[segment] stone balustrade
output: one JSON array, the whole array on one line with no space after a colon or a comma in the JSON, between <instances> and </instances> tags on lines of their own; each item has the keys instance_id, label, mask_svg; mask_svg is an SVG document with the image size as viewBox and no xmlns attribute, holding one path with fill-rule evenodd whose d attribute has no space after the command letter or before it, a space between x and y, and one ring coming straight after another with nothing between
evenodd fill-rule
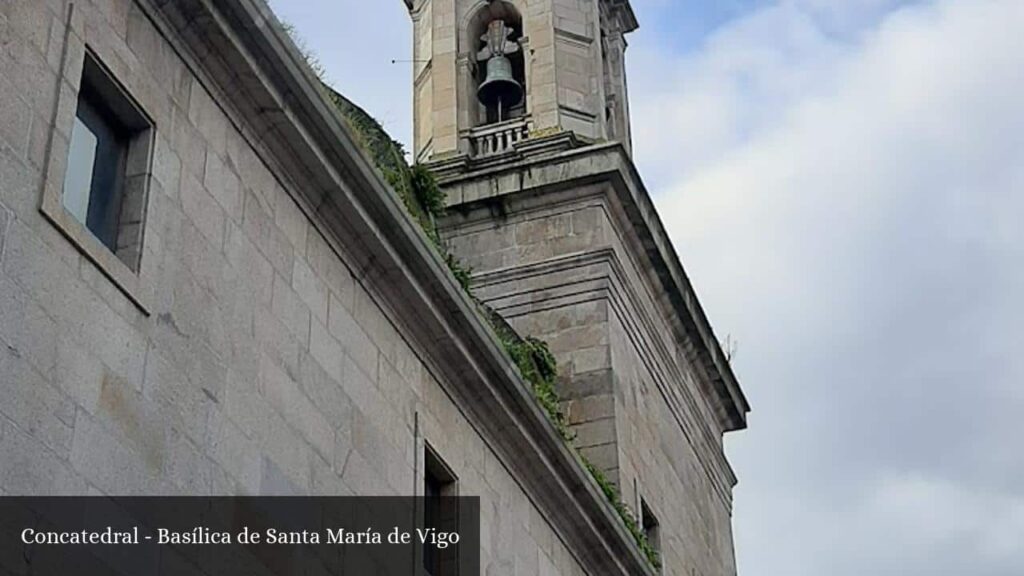
<instances>
[{"instance_id":1,"label":"stone balustrade","mask_svg":"<svg viewBox=\"0 0 1024 576\"><path fill-rule=\"evenodd\" d=\"M496 155L511 151L516 144L529 138L531 125L530 116L525 116L493 124L477 127L471 131L469 137L474 157L480 157Z\"/></svg>"}]
</instances>

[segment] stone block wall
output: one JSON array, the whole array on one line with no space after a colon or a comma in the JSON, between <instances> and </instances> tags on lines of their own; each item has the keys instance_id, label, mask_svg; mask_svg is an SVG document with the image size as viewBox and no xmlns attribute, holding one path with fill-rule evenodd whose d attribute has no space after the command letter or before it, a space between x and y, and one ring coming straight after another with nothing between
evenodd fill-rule
<instances>
[{"instance_id":1,"label":"stone block wall","mask_svg":"<svg viewBox=\"0 0 1024 576\"><path fill-rule=\"evenodd\" d=\"M558 100L560 125L563 129L575 132L580 137L592 140L603 139L605 135L603 110L604 94L604 71L602 66L601 37L598 2L594 0L554 0L552 4L556 39L556 73L558 80Z\"/></svg>"},{"instance_id":2,"label":"stone block wall","mask_svg":"<svg viewBox=\"0 0 1024 576\"><path fill-rule=\"evenodd\" d=\"M483 570L495 574L583 574L582 569L523 490L426 367L422 357L396 329L387 307L339 255L359 248L335 246L295 192L303 183L286 181L261 156L250 133L209 79L214 71L198 69L181 56L136 0L79 0L68 31L68 3L60 0L0 2L0 491L5 494L297 494L334 495L411 494L421 482L416 465L427 441L458 476L460 494L482 496ZM46 156L68 138L84 45L88 45L155 121L156 141L140 275L150 280L136 302L40 213L40 193L48 179L62 179L62 160Z\"/></svg>"},{"instance_id":3,"label":"stone block wall","mask_svg":"<svg viewBox=\"0 0 1024 576\"><path fill-rule=\"evenodd\" d=\"M521 183L506 190L502 183L513 172L461 179L448 187L451 198L473 198L453 207L443 227L453 252L474 268L474 291L502 314L523 334L546 339L559 362L563 405L582 453L619 486L624 503L637 515L642 499L658 519L665 575L733 576L736 572L731 525L731 490L735 480L722 452L722 429L706 397L711 393L686 346L676 341L671 323L665 318L657 279L632 233L610 183L585 184L556 191L537 191ZM532 174L532 186L544 181L546 171L566 177L572 171L553 162L543 168L517 169Z\"/></svg>"},{"instance_id":4,"label":"stone block wall","mask_svg":"<svg viewBox=\"0 0 1024 576\"><path fill-rule=\"evenodd\" d=\"M651 352L645 349L649 344L636 341L643 338L628 324L634 320L626 310L617 307L610 321L612 363L615 371L616 426L620 452L620 486L631 502L634 510L639 510L641 498L659 520L660 546L666 558L672 558L693 569L694 574L735 574L731 521L731 484L714 464L716 460L708 451L718 449L714 444L699 442L699 431L688 427L684 430L658 387L658 371L664 369L644 357Z\"/></svg>"}]
</instances>

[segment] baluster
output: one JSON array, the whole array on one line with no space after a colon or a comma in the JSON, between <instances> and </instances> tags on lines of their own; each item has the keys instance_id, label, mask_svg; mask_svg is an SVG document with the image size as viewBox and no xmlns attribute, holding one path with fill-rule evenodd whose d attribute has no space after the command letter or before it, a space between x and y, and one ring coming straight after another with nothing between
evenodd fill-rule
<instances>
[{"instance_id":1,"label":"baluster","mask_svg":"<svg viewBox=\"0 0 1024 576\"><path fill-rule=\"evenodd\" d=\"M500 125L493 125L481 127L478 133L471 135L471 147L474 151L474 155L480 157L505 153L511 151L520 143L529 139L531 130L530 121L523 119L516 121L509 121Z\"/></svg>"}]
</instances>

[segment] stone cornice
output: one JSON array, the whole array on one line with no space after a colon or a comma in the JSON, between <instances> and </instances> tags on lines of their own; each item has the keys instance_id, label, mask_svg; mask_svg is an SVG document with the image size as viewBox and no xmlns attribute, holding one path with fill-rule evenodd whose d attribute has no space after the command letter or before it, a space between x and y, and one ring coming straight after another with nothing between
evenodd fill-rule
<instances>
[{"instance_id":1,"label":"stone cornice","mask_svg":"<svg viewBox=\"0 0 1024 576\"><path fill-rule=\"evenodd\" d=\"M431 371L542 513L585 571L597 574L654 574L617 515L540 408L531 391L424 235L380 177L320 90L299 53L262 0L145 0L142 5L163 33L222 104L237 127L282 180L313 221L324 232L380 306L385 309Z\"/></svg>"},{"instance_id":2,"label":"stone cornice","mask_svg":"<svg viewBox=\"0 0 1024 576\"><path fill-rule=\"evenodd\" d=\"M733 431L745 428L749 405L711 327L632 160L619 142L592 145L552 154L508 159L502 163L470 172L456 173L448 172L441 183L445 188L455 192L453 204L468 204L494 197L526 191L549 193L602 181L611 182L624 213L621 219L637 240L637 244L647 257L669 302L666 314L675 324L683 342L691 342L698 366L707 375L709 388L714 392L710 398L718 413L723 431ZM490 182L485 196L476 195L478 188L471 187L473 182ZM464 183L465 191L457 192Z\"/></svg>"},{"instance_id":3,"label":"stone cornice","mask_svg":"<svg viewBox=\"0 0 1024 576\"><path fill-rule=\"evenodd\" d=\"M407 0L403 0L410 14L411 19L415 22L417 22L421 19L426 7L430 0Z\"/></svg>"},{"instance_id":4,"label":"stone cornice","mask_svg":"<svg viewBox=\"0 0 1024 576\"><path fill-rule=\"evenodd\" d=\"M607 7L610 15L617 20L616 31L623 34L632 32L639 28L639 24L629 0L602 0Z\"/></svg>"}]
</instances>

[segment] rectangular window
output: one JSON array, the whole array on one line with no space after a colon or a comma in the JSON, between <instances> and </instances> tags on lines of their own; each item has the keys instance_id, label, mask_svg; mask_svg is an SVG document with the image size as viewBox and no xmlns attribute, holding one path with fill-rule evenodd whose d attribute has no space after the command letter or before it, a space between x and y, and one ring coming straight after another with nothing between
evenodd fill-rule
<instances>
[{"instance_id":1,"label":"rectangular window","mask_svg":"<svg viewBox=\"0 0 1024 576\"><path fill-rule=\"evenodd\" d=\"M72 128L61 202L64 208L97 239L133 270L137 270L141 251L147 179L149 175L153 124L91 52L86 51L74 124Z\"/></svg>"},{"instance_id":2,"label":"rectangular window","mask_svg":"<svg viewBox=\"0 0 1024 576\"><path fill-rule=\"evenodd\" d=\"M653 548L660 558L661 553L660 538L660 525L658 520L651 510L646 501L641 498L641 528L648 542Z\"/></svg>"},{"instance_id":3,"label":"rectangular window","mask_svg":"<svg viewBox=\"0 0 1024 576\"><path fill-rule=\"evenodd\" d=\"M428 445L425 449L424 486L424 512L423 527L424 531L449 532L456 531L458 514L457 501L453 497L457 496L457 479L450 469ZM423 545L423 569L430 576L457 576L457 558L454 554L458 546L450 546L443 550L427 543Z\"/></svg>"}]
</instances>

